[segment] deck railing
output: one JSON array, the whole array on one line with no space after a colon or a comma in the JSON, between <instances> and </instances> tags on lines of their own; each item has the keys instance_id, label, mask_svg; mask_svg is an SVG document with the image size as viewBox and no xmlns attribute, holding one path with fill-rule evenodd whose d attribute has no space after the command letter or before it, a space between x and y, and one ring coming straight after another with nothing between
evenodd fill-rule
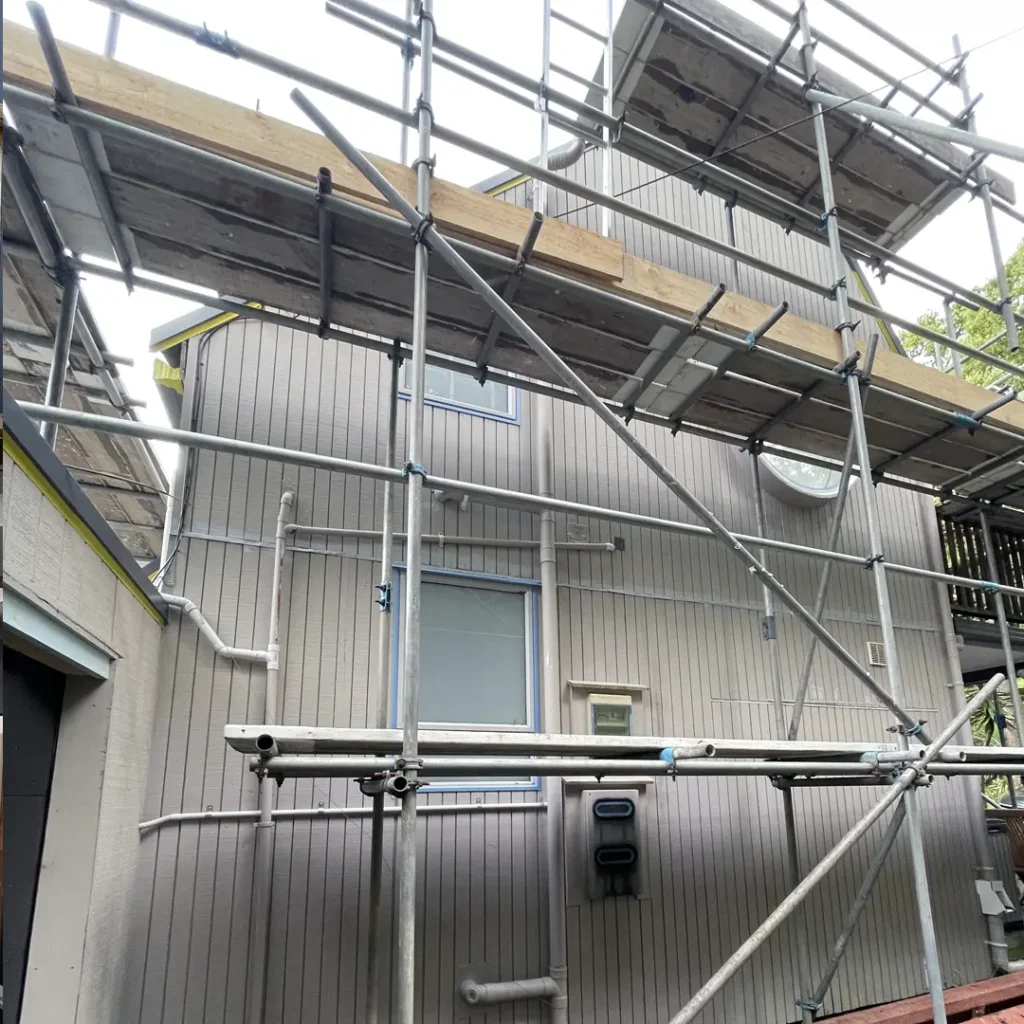
<instances>
[{"instance_id":1,"label":"deck railing","mask_svg":"<svg viewBox=\"0 0 1024 1024\"><path fill-rule=\"evenodd\" d=\"M946 570L950 574L985 580L993 579L986 557L981 525L940 514L938 519ZM997 582L1017 587L1024 587L1024 532L1017 532L992 526L991 532L997 560L998 576ZM953 613L983 619L996 619L994 595L984 590L949 584L950 605ZM1004 605L1009 622L1024 625L1024 597L1004 593Z\"/></svg>"}]
</instances>

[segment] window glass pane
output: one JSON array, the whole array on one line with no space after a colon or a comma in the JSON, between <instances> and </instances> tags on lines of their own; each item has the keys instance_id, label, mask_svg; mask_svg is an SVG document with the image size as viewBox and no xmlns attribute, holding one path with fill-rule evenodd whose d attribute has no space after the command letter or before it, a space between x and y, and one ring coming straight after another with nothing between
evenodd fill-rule
<instances>
[{"instance_id":1,"label":"window glass pane","mask_svg":"<svg viewBox=\"0 0 1024 1024\"><path fill-rule=\"evenodd\" d=\"M481 385L472 375L459 373L445 368L428 365L425 372L425 397L490 411L505 416L513 416L515 411L512 399L512 389L502 383L488 381ZM403 387L408 390L409 382L406 362L403 366Z\"/></svg>"},{"instance_id":2,"label":"window glass pane","mask_svg":"<svg viewBox=\"0 0 1024 1024\"><path fill-rule=\"evenodd\" d=\"M521 593L426 582L422 583L422 613L420 722L511 725L528 725L525 598Z\"/></svg>"}]
</instances>

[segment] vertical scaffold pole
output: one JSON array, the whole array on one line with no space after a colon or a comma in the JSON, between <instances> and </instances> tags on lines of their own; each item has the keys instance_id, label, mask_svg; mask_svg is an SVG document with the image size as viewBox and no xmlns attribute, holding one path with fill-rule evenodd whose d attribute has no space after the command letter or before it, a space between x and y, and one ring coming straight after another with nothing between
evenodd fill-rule
<instances>
[{"instance_id":1,"label":"vertical scaffold pole","mask_svg":"<svg viewBox=\"0 0 1024 1024\"><path fill-rule=\"evenodd\" d=\"M779 647L774 596L767 587L762 587L762 600L764 615L762 625L762 639L768 646L772 699L774 710L776 739L786 740L788 727L783 701L781 652ZM800 1009L802 1024L813 1024L813 1014L808 1001L811 983L810 962L804 910L801 906L796 912L797 918L794 923L797 943L797 1004ZM801 874L792 788L784 788L782 792L786 841L785 877L787 891L792 892L801 881ZM751 445L750 454L758 532L761 537L767 537L767 519L760 474L760 444ZM766 563L767 551L762 548L759 553L762 563Z\"/></svg>"},{"instance_id":2,"label":"vertical scaffold pole","mask_svg":"<svg viewBox=\"0 0 1024 1024\"><path fill-rule=\"evenodd\" d=\"M851 372L846 380L858 463L861 469L862 487L870 546L870 562L875 588L889 681L889 695L896 704L903 700L901 673L882 549L883 545L876 493L870 477L871 464L864 421L859 375ZM823 205L823 220L826 226L834 276L834 293L844 360L855 353L852 322L847 289L847 268L842 249L824 118L820 102L809 101L818 157ZM935 1024L946 1024L942 980L924 856L923 838L916 793L909 788L903 795L923 949L925 972ZM809 87L813 88L816 78L815 45L810 29L806 3L801 1L798 13L800 23L804 69ZM905 730L901 727L898 735L904 749L909 745Z\"/></svg>"},{"instance_id":3,"label":"vertical scaffold pole","mask_svg":"<svg viewBox=\"0 0 1024 1024\"><path fill-rule=\"evenodd\" d=\"M614 116L613 106L614 96L614 48L613 43L614 21L614 0L606 0L606 33L603 64L603 112L609 117ZM612 130L607 124L602 131L602 164L601 187L603 194L610 197L613 193L612 178L612 149L613 145ZM602 207L600 215L600 233L606 237L610 235L611 227L611 211L606 207Z\"/></svg>"},{"instance_id":4,"label":"vertical scaffold pole","mask_svg":"<svg viewBox=\"0 0 1024 1024\"><path fill-rule=\"evenodd\" d=\"M394 515L394 483L385 481L382 508L383 527L382 532L381 581L378 587L378 602L381 612L378 629L378 664L375 715L375 726L380 729L388 727L388 694L391 678L391 636L392 630ZM367 940L367 966L365 1024L377 1024L379 1009L381 909L383 853L384 792L376 790L372 797L371 848L369 891L369 928ZM396 339L391 359L388 426L385 463L388 468L393 468L396 459L398 394L401 362L400 344Z\"/></svg>"},{"instance_id":5,"label":"vertical scaffold pole","mask_svg":"<svg viewBox=\"0 0 1024 1024\"><path fill-rule=\"evenodd\" d=\"M547 806L545 825L545 857L547 880L548 973L558 986L558 994L548 1000L548 1020L553 1024L565 1024L567 1017L567 962L563 817L564 800L563 779L557 775L543 778L544 795ZM539 531L541 630L541 692L542 726L546 733L560 733L560 675L558 641L558 610L554 512L548 509L539 515ZM553 497L553 398L536 394L531 401L536 492L545 497ZM551 0L543 0L541 94L539 98L540 126L539 166L546 171L549 157L549 122L547 92L550 76ZM547 183L534 179L533 206L535 214L547 216Z\"/></svg>"},{"instance_id":6,"label":"vertical scaffold pole","mask_svg":"<svg viewBox=\"0 0 1024 1024\"><path fill-rule=\"evenodd\" d=\"M1002 312L1007 332L1007 342L1010 350L1015 351L1019 348L1018 330L1000 245L991 191L989 172L982 162L977 169L977 191L982 201L995 268L995 274L999 289ZM977 134L976 115L966 75L966 57L963 53L958 34L953 36L954 53L960 60L957 79L968 115L966 129Z\"/></svg>"},{"instance_id":7,"label":"vertical scaffold pole","mask_svg":"<svg viewBox=\"0 0 1024 1024\"><path fill-rule=\"evenodd\" d=\"M1011 702L1014 725L1017 735L1017 744L1021 743L1024 736L1024 716L1017 679L1017 675L1003 596L1001 592L995 591L992 595L995 606ZM1000 583L1000 574L993 537L986 512L979 508L979 518L988 568L988 579L995 583ZM1009 793L1013 807L1018 805L1015 782L1012 776L1007 776Z\"/></svg>"},{"instance_id":8,"label":"vertical scaffold pole","mask_svg":"<svg viewBox=\"0 0 1024 1024\"><path fill-rule=\"evenodd\" d=\"M403 35L401 50L403 65L402 78L401 107L404 112L409 110L412 71L415 55L411 40ZM404 123L401 127L400 144L400 161L404 166L408 161L408 142L409 126ZM413 0L406 0L405 9L405 22L411 22L413 14Z\"/></svg>"},{"instance_id":9,"label":"vertical scaffold pole","mask_svg":"<svg viewBox=\"0 0 1024 1024\"><path fill-rule=\"evenodd\" d=\"M80 293L80 284L77 274L69 271L64 274L63 290L54 340L53 354L44 394L43 404L47 406L61 407L65 390L70 352ZM41 428L42 437L50 448L55 447L58 425L54 422L44 422Z\"/></svg>"},{"instance_id":10,"label":"vertical scaffold pole","mask_svg":"<svg viewBox=\"0 0 1024 1024\"><path fill-rule=\"evenodd\" d=\"M542 17L542 63L539 94L537 103L540 116L540 140L538 165L544 170L548 169L549 134L548 90L550 79L551 0L543 0ZM547 183L535 178L533 184L533 209L546 217Z\"/></svg>"},{"instance_id":11,"label":"vertical scaffold pole","mask_svg":"<svg viewBox=\"0 0 1024 1024\"><path fill-rule=\"evenodd\" d=\"M405 473L408 478L406 513L407 527L404 650L402 702L403 745L402 754L405 772L411 784L402 799L398 864L396 1011L391 1018L399 1024L415 1024L417 841L418 730L421 653L420 641L422 545L425 493L424 445L423 441L429 249L422 231L415 232L413 328ZM419 153L414 163L417 176L417 209L429 226L432 175L431 134L433 115L431 106L434 23L433 0L421 0L419 7L420 49L420 94L417 103Z\"/></svg>"}]
</instances>

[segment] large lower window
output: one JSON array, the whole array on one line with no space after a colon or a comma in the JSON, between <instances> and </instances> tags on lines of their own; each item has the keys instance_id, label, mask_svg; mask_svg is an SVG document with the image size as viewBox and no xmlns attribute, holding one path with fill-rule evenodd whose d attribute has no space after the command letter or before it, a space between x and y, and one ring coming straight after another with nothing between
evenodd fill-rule
<instances>
[{"instance_id":1,"label":"large lower window","mask_svg":"<svg viewBox=\"0 0 1024 1024\"><path fill-rule=\"evenodd\" d=\"M505 384L487 380L482 386L470 373L461 373L442 367L427 365L425 369L425 398L429 404L453 408L514 422L518 418L517 390ZM404 396L408 397L411 383L408 360L402 364L400 385Z\"/></svg>"},{"instance_id":2,"label":"large lower window","mask_svg":"<svg viewBox=\"0 0 1024 1024\"><path fill-rule=\"evenodd\" d=\"M419 721L424 728L506 731L536 731L535 701L536 649L534 622L534 588L528 585L455 575L436 574L424 572L421 601L421 673L419 699ZM404 675L404 576L399 586L396 622L398 653L394 720L401 725L401 681ZM529 778L509 780L435 779L432 784L521 786L533 784Z\"/></svg>"}]
</instances>

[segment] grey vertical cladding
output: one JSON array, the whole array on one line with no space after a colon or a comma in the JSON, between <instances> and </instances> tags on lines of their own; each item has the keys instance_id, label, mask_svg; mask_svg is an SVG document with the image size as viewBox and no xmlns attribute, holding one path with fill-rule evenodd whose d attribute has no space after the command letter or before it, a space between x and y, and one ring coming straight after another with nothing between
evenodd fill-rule
<instances>
[{"instance_id":1,"label":"grey vertical cladding","mask_svg":"<svg viewBox=\"0 0 1024 1024\"><path fill-rule=\"evenodd\" d=\"M558 552L560 647L565 679L631 682L650 688L634 699L635 731L685 735L770 737L767 659L760 637L760 595L725 550L708 542L558 515L556 537L583 529L592 541L624 536L624 553ZM568 911L570 1017L573 1021L654 1022L666 1020L784 895L782 802L766 780L709 778L651 783L646 791L649 897L572 905ZM155 1024L234 1021L244 1013L253 848L251 824L168 827L143 839L133 983L122 1021ZM545 972L543 814L433 817L420 824L419 1004L424 1022L464 1018L454 987L465 964L479 965L493 980L531 977ZM384 356L254 321L220 328L202 345L198 429L369 461L384 460L388 360ZM174 569L175 588L198 602L230 644L259 647L265 644L274 522L281 490L295 489L298 522L379 530L380 484L323 472L201 452L196 456L184 521L188 533L223 539L182 538ZM267 1024L359 1021L364 999L369 822L351 820L281 822L276 830ZM298 534L285 563L280 721L290 724L365 726L374 703L379 544ZM162 688L146 811L256 808L254 779L221 738L223 724L262 718L263 670L215 659L176 617L164 633ZM828 1013L923 991L907 854L900 843L882 876L825 1005ZM987 968L960 787L940 782L923 796L927 845L946 982L955 984L983 977ZM693 517L586 410L555 404L556 493L566 498L691 521ZM530 398L523 394L519 423L507 424L435 406L427 410L426 471L531 491ZM637 424L644 441L734 529L755 531L748 458L723 446ZM909 706L935 722L949 717L941 623L930 586L898 577L891 585ZM795 942L792 928L783 928L704 1013L704 1021L793 1021ZM890 739L888 718L830 656L818 651L804 721L808 737ZM725 238L722 203L616 154L615 187L639 205ZM878 828L809 900L807 918L814 969L819 972L882 828ZM870 793L800 790L796 801L804 864L818 860L870 800ZM829 627L862 659L878 628L869 573L837 566L825 615ZM729 280L726 260L616 216L612 226L629 251L710 281ZM431 499L428 528L432 533L536 539L531 514ZM466 547L451 541L424 551L430 567L536 580L539 569L532 549ZM825 282L825 250L738 212L739 244ZM924 498L881 488L890 558L926 564ZM295 780L279 789L279 807L358 806L365 801L346 780ZM771 534L824 545L831 509L795 509L768 497ZM740 267L740 289L769 303L787 297L796 312L827 323L831 311L816 295L795 293ZM812 604L821 563L773 552L770 565L805 604ZM779 623L787 699L792 698L808 635L784 613ZM844 551L867 553L862 502L853 494L839 544ZM555 191L552 209L579 224L597 228L597 211ZM535 800L535 792L429 794L430 802ZM561 728L587 731L586 699L565 690ZM396 824L388 820L385 835L385 911L391 921ZM489 1021L541 1021L545 1008L528 1003L487 1013ZM595 185L598 166L590 153L572 172ZM507 201L527 202L529 182L504 193ZM401 465L406 402L400 402L398 460Z\"/></svg>"}]
</instances>

